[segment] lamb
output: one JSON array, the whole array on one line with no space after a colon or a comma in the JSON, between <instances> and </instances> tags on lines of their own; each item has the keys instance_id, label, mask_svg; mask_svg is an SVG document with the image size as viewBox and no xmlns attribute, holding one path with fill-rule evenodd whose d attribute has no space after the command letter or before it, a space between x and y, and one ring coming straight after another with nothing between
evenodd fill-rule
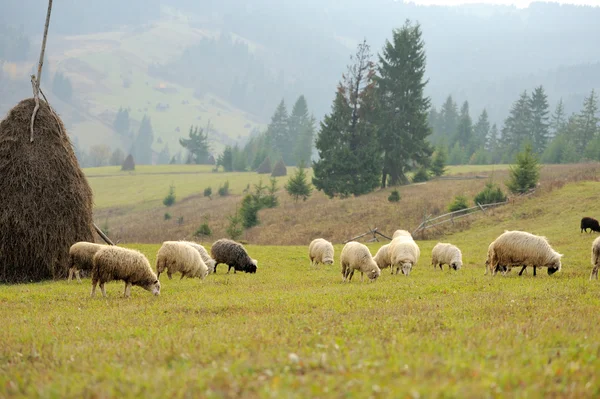
<instances>
[{"instance_id":1,"label":"lamb","mask_svg":"<svg viewBox=\"0 0 600 399\"><path fill-rule=\"evenodd\" d=\"M594 276L596 280L597 278L598 280L598 271L600 267L600 236L594 240L594 241L592 245L592 254L591 259L593 267L590 277L590 281Z\"/></svg>"},{"instance_id":2,"label":"lamb","mask_svg":"<svg viewBox=\"0 0 600 399\"><path fill-rule=\"evenodd\" d=\"M581 228L581 232L585 231L587 234L587 229L590 229L590 232L600 232L600 226L599 221L595 219L590 217L585 217L581 219L580 228Z\"/></svg>"},{"instance_id":3,"label":"lamb","mask_svg":"<svg viewBox=\"0 0 600 399\"><path fill-rule=\"evenodd\" d=\"M334 249L332 243L326 240L321 238L317 238L312 241L309 246L309 257L311 262L311 266L315 265L315 266L319 263L331 265L334 263Z\"/></svg>"},{"instance_id":4,"label":"lamb","mask_svg":"<svg viewBox=\"0 0 600 399\"><path fill-rule=\"evenodd\" d=\"M535 276L537 267L547 267L547 271L550 276L561 269L561 258L563 255L553 250L545 237L537 236L526 232L518 231L505 231L491 244L489 266L494 275L500 267L509 268L515 266L523 266L519 274L521 275L527 266L533 266Z\"/></svg>"},{"instance_id":5,"label":"lamb","mask_svg":"<svg viewBox=\"0 0 600 399\"><path fill-rule=\"evenodd\" d=\"M77 242L70 247L69 254L69 270L68 281L72 281L73 274L75 274L78 282L81 282L80 273L81 270L91 271L93 267L93 257L98 250L104 247L104 245L97 244L89 242Z\"/></svg>"},{"instance_id":6,"label":"lamb","mask_svg":"<svg viewBox=\"0 0 600 399\"><path fill-rule=\"evenodd\" d=\"M211 258L207 250L201 245L194 242L184 241L180 241L187 244L195 248L199 253L203 261L207 267L208 268L208 272L209 274L213 272L214 272L215 266L215 260Z\"/></svg>"},{"instance_id":7,"label":"lamb","mask_svg":"<svg viewBox=\"0 0 600 399\"><path fill-rule=\"evenodd\" d=\"M349 242L344 247L341 253L340 257L342 268L343 281L351 281L355 270L359 270L361 273L361 281L363 281L365 272L372 283L374 281L380 276L381 272L377 264L373 259L369 249L363 244L356 242Z\"/></svg>"},{"instance_id":8,"label":"lamb","mask_svg":"<svg viewBox=\"0 0 600 399\"><path fill-rule=\"evenodd\" d=\"M158 279L163 271L167 268L167 274L170 280L173 274L180 272L182 280L186 276L190 278L197 277L204 279L208 274L208 268L202 259L198 250L194 247L185 242L173 241L164 241L157 254L156 267Z\"/></svg>"},{"instance_id":9,"label":"lamb","mask_svg":"<svg viewBox=\"0 0 600 399\"><path fill-rule=\"evenodd\" d=\"M386 268L390 267L393 274L393 268L391 268L391 261L389 252L389 248L390 244L385 244L379 249L373 259L374 259L380 269L382 270Z\"/></svg>"},{"instance_id":10,"label":"lamb","mask_svg":"<svg viewBox=\"0 0 600 399\"><path fill-rule=\"evenodd\" d=\"M148 260L141 252L135 250L114 246L105 246L96 252L93 258L92 279L92 287L91 296L94 296L97 284L100 283L100 288L103 296L106 297L106 293L104 283L115 280L123 280L125 284L124 296L129 298L132 285L139 286L151 292L155 295L160 295L161 285Z\"/></svg>"},{"instance_id":11,"label":"lamb","mask_svg":"<svg viewBox=\"0 0 600 399\"><path fill-rule=\"evenodd\" d=\"M392 267L392 273L394 268L396 268L396 275L401 270L404 275L408 276L412 270L413 266L417 263L420 256L420 250L418 246L411 237L405 236L399 236L393 239L388 250L390 255L390 259Z\"/></svg>"},{"instance_id":12,"label":"lamb","mask_svg":"<svg viewBox=\"0 0 600 399\"><path fill-rule=\"evenodd\" d=\"M235 273L238 271L243 271L247 273L256 273L257 267L257 262L255 259L251 259L243 246L237 242L227 239L221 239L212 244L211 251L211 255L215 262L214 272L216 273L217 264L223 263L229 265L228 274L233 267Z\"/></svg>"},{"instance_id":13,"label":"lamb","mask_svg":"<svg viewBox=\"0 0 600 399\"><path fill-rule=\"evenodd\" d=\"M455 270L461 269L462 265L462 253L459 248L451 244L447 243L439 243L434 246L432 253L432 264L435 269L438 264L443 271L443 264L447 264L451 268Z\"/></svg>"},{"instance_id":14,"label":"lamb","mask_svg":"<svg viewBox=\"0 0 600 399\"><path fill-rule=\"evenodd\" d=\"M399 237L408 237L412 240L413 238L410 232L409 232L405 230L396 230L393 235L392 238L395 239Z\"/></svg>"}]
</instances>

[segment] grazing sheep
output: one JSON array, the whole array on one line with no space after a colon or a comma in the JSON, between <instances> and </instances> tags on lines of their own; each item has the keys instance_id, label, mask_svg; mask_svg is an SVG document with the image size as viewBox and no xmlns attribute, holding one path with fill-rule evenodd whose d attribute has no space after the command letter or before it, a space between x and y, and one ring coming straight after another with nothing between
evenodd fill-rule
<instances>
[{"instance_id":1,"label":"grazing sheep","mask_svg":"<svg viewBox=\"0 0 600 399\"><path fill-rule=\"evenodd\" d=\"M256 273L257 267L257 262L255 259L251 259L242 245L234 241L227 239L221 239L212 244L211 251L211 255L215 262L214 272L216 273L217 264L223 263L229 265L228 274L233 267L235 273L238 271L242 271L248 273Z\"/></svg>"},{"instance_id":2,"label":"grazing sheep","mask_svg":"<svg viewBox=\"0 0 600 399\"><path fill-rule=\"evenodd\" d=\"M437 243L434 247L432 251L432 264L435 269L437 265L443 270L442 264L447 264L451 268L455 270L461 269L462 265L462 253L459 248L451 244L447 243Z\"/></svg>"},{"instance_id":3,"label":"grazing sheep","mask_svg":"<svg viewBox=\"0 0 600 399\"><path fill-rule=\"evenodd\" d=\"M373 259L374 259L380 269L382 270L386 268L390 267L393 274L393 268L391 268L391 261L390 257L389 248L390 244L385 244L379 249Z\"/></svg>"},{"instance_id":4,"label":"grazing sheep","mask_svg":"<svg viewBox=\"0 0 600 399\"><path fill-rule=\"evenodd\" d=\"M393 235L392 238L395 239L399 237L408 237L412 240L413 238L410 232L409 232L405 230L396 230Z\"/></svg>"},{"instance_id":5,"label":"grazing sheep","mask_svg":"<svg viewBox=\"0 0 600 399\"><path fill-rule=\"evenodd\" d=\"M170 280L173 274L180 272L182 280L186 276L190 278L197 277L203 279L209 274L208 269L201 257L199 251L187 243L178 241L164 241L157 254L156 267L158 278L166 268L168 277Z\"/></svg>"},{"instance_id":6,"label":"grazing sheep","mask_svg":"<svg viewBox=\"0 0 600 399\"><path fill-rule=\"evenodd\" d=\"M598 271L600 267L600 236L599 235L594 241L592 245L592 254L591 259L593 267L593 269L590 276L590 281L594 276L596 280L597 278L598 280Z\"/></svg>"},{"instance_id":7,"label":"grazing sheep","mask_svg":"<svg viewBox=\"0 0 600 399\"><path fill-rule=\"evenodd\" d=\"M489 271L493 276L494 272L490 267L494 244L494 242L492 242L488 247L488 252L485 264L486 269L484 275L487 275ZM501 272L502 275L506 275L507 273L511 271L512 267L513 266L499 265L498 265L496 269L496 270Z\"/></svg>"},{"instance_id":8,"label":"grazing sheep","mask_svg":"<svg viewBox=\"0 0 600 399\"><path fill-rule=\"evenodd\" d=\"M377 264L373 259L369 249L363 244L356 242L349 242L344 247L341 253L340 258L342 269L343 282L347 279L349 283L353 276L355 270L359 270L361 273L361 281L363 281L365 272L370 281L374 281L379 277L381 272Z\"/></svg>"},{"instance_id":9,"label":"grazing sheep","mask_svg":"<svg viewBox=\"0 0 600 399\"><path fill-rule=\"evenodd\" d=\"M100 288L103 296L106 297L106 293L104 283L115 280L123 280L125 284L124 296L129 298L132 285L139 286L151 292L155 295L160 295L160 283L156 275L152 269L148 260L141 252L135 250L114 246L105 246L96 252L93 258L92 281L92 287L91 296L94 296L97 284L100 283Z\"/></svg>"},{"instance_id":10,"label":"grazing sheep","mask_svg":"<svg viewBox=\"0 0 600 399\"><path fill-rule=\"evenodd\" d=\"M98 250L104 247L104 245L97 244L89 242L82 242L84 241L73 244L70 248L69 253L69 270L68 281L72 281L73 274L75 274L78 282L81 282L80 275L81 270L91 271L93 267L93 257Z\"/></svg>"},{"instance_id":11,"label":"grazing sheep","mask_svg":"<svg viewBox=\"0 0 600 399\"><path fill-rule=\"evenodd\" d=\"M334 263L334 249L332 243L326 240L321 238L317 238L312 241L309 246L309 257L311 262L311 266L319 264L319 263L331 265Z\"/></svg>"},{"instance_id":12,"label":"grazing sheep","mask_svg":"<svg viewBox=\"0 0 600 399\"><path fill-rule=\"evenodd\" d=\"M216 264L215 260L211 258L207 250L201 245L197 243L193 242L185 241L180 241L187 244L195 248L199 253L205 265L207 266L209 274L214 272L215 264Z\"/></svg>"},{"instance_id":13,"label":"grazing sheep","mask_svg":"<svg viewBox=\"0 0 600 399\"><path fill-rule=\"evenodd\" d=\"M580 228L581 228L581 232L586 232L587 234L587 229L590 229L590 232L600 232L600 226L599 221L595 219L590 217L585 217L581 219Z\"/></svg>"},{"instance_id":14,"label":"grazing sheep","mask_svg":"<svg viewBox=\"0 0 600 399\"><path fill-rule=\"evenodd\" d=\"M521 275L527 266L533 266L535 276L537 267L547 267L549 276L561 270L561 258L563 255L553 250L545 237L537 236L526 232L518 231L504 231L492 244L491 255L489 265L494 275L499 269L499 265L508 268L516 266L522 266Z\"/></svg>"},{"instance_id":15,"label":"grazing sheep","mask_svg":"<svg viewBox=\"0 0 600 399\"><path fill-rule=\"evenodd\" d=\"M397 275L401 269L404 275L408 276L412 270L412 267L417 263L420 256L420 250L418 246L411 237L403 236L398 236L397 238L393 239L388 250L389 252L392 269L396 269L396 273Z\"/></svg>"}]
</instances>

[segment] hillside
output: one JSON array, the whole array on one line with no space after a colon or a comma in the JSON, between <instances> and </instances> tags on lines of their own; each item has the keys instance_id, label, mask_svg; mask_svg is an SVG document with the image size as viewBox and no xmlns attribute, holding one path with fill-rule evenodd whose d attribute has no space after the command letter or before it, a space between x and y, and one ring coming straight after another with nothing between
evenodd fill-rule
<instances>
[{"instance_id":1,"label":"hillside","mask_svg":"<svg viewBox=\"0 0 600 399\"><path fill-rule=\"evenodd\" d=\"M258 182L261 177L254 173L212 173L199 167L187 169L196 173L182 173L182 166L148 167L139 173L122 178L119 171L106 174L107 168L86 170L96 198L95 219L99 226L107 227L112 239L128 242L154 243L176 238L193 238L193 234L201 224L207 222L213 232L213 236L201 238L205 243L226 236L225 230L229 223L227 217L235 212L241 202L243 189ZM249 243L265 245L305 245L318 235L339 243L375 227L384 233L390 234L399 227L412 230L420 224L424 216L443 214L456 195L464 195L471 200L484 186L488 179L467 179L463 180L442 180L400 187L401 200L397 204L386 201L391 189L380 190L368 195L346 199L330 199L317 191L305 202L295 203L281 188L278 194L280 207L259 211L260 225L246 231L242 238ZM529 203L543 204L541 214L546 215L557 210L550 207L554 202L555 189L567 183L585 180L597 181L600 176L600 164L545 166L542 170L540 187L534 196L524 199L515 199L514 204L489 212L482 220L497 226L498 220L511 220L520 218L514 211L516 206ZM500 185L507 179L507 166L456 167L455 172L464 176L485 175ZM423 238L438 237L445 232L457 231L469 227L470 221L463 219L454 225L428 231ZM573 200L573 204L578 212L569 223L575 226L588 208L593 215L593 207L590 203ZM167 194L170 183L176 187L177 203L169 208L162 205L162 200ZM232 195L223 198L216 195L216 189L227 180L231 182ZM210 185L213 190L213 199L204 198L201 191ZM557 206L564 206L568 199L563 197ZM286 179L279 178L278 185L282 187ZM169 213L173 219L165 220L164 213ZM268 184L267 177L263 177L263 182Z\"/></svg>"}]
</instances>

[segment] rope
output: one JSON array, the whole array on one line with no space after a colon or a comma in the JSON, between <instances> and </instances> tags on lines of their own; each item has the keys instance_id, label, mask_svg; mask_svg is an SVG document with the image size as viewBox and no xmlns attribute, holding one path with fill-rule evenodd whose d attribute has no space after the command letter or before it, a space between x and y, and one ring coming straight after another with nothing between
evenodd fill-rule
<instances>
[{"instance_id":1,"label":"rope","mask_svg":"<svg viewBox=\"0 0 600 399\"><path fill-rule=\"evenodd\" d=\"M35 105L31 119L30 130L30 142L33 142L34 129L34 125L36 116L39 109L39 96L41 80L42 69L45 50L48 31L53 0L49 0L44 32L42 45L38 67L37 79L35 75L31 75L31 80L33 92L33 96L35 101Z\"/></svg>"}]
</instances>

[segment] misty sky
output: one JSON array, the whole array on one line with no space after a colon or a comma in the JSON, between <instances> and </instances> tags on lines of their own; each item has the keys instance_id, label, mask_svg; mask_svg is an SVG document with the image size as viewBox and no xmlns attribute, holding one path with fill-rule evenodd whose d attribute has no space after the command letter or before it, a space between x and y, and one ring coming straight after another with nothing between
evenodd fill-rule
<instances>
[{"instance_id":1,"label":"misty sky","mask_svg":"<svg viewBox=\"0 0 600 399\"><path fill-rule=\"evenodd\" d=\"M426 5L449 5L472 4L479 4L483 3L488 4L497 4L514 5L518 7L526 7L535 0L404 0L408 3L414 3ZM568 4L586 5L595 6L600 6L600 0L542 0L545 2L554 2Z\"/></svg>"}]
</instances>

